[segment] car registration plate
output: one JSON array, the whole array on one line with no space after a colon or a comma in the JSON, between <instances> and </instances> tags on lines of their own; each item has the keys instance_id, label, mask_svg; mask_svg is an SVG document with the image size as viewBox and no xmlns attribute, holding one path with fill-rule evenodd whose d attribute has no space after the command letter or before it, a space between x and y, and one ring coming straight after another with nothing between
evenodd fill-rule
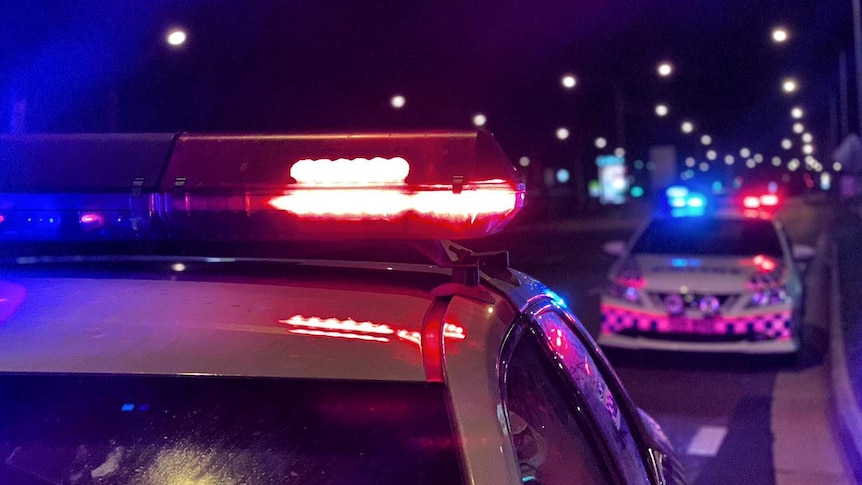
<instances>
[{"instance_id":1,"label":"car registration plate","mask_svg":"<svg viewBox=\"0 0 862 485\"><path fill-rule=\"evenodd\" d=\"M692 318L684 316L670 316L670 331L676 333L699 334L711 334L715 333L714 328L714 321L710 318Z\"/></svg>"}]
</instances>

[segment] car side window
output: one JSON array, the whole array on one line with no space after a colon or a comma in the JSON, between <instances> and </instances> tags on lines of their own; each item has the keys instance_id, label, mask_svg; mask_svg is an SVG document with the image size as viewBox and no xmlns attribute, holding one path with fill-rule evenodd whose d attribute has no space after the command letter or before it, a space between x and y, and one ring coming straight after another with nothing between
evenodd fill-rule
<instances>
[{"instance_id":1,"label":"car side window","mask_svg":"<svg viewBox=\"0 0 862 485\"><path fill-rule=\"evenodd\" d=\"M649 480L644 463L644 458L641 454L631 430L630 426L618 405L618 399L610 388L587 348L572 330L567 321L553 311L547 311L538 315L535 319L547 341L549 347L556 355L557 362L564 366L572 384L576 387L576 392L581 395L586 408L593 415L612 456L616 461L626 483L633 484L648 484Z\"/></svg>"},{"instance_id":2,"label":"car side window","mask_svg":"<svg viewBox=\"0 0 862 485\"><path fill-rule=\"evenodd\" d=\"M516 344L506 369L505 378L505 401L507 406L509 430L519 462L523 482L546 485L565 484L609 484L607 477L608 470L597 451L583 416L579 416L583 408L575 404L563 390L564 380L547 365L547 356L543 355L538 339L529 334L524 334Z\"/></svg>"}]
</instances>

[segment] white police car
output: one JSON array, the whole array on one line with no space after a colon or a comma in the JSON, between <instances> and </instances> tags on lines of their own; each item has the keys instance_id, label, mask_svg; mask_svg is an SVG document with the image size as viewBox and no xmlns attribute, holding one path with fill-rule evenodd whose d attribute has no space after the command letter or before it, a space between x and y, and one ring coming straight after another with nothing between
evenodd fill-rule
<instances>
[{"instance_id":1,"label":"white police car","mask_svg":"<svg viewBox=\"0 0 862 485\"><path fill-rule=\"evenodd\" d=\"M0 484L89 483L302 484L585 483L682 484L681 472L659 427L634 405L593 340L553 292L509 266L506 253L477 254L446 239L477 238L500 230L520 208L524 189L496 142L487 134L474 132L395 135L66 135L0 136L0 355Z\"/></svg>"},{"instance_id":2,"label":"white police car","mask_svg":"<svg viewBox=\"0 0 862 485\"><path fill-rule=\"evenodd\" d=\"M667 188L664 210L636 234L629 245L619 241L606 243L605 252L619 257L608 274L609 281L601 297L602 328L598 343L608 347L686 351L794 354L799 348L803 284L796 262L813 258L813 249L806 246L792 246L780 221L773 216L780 198L773 194L746 196L739 201L741 207L719 207L713 210L706 196L681 186Z\"/></svg>"}]
</instances>

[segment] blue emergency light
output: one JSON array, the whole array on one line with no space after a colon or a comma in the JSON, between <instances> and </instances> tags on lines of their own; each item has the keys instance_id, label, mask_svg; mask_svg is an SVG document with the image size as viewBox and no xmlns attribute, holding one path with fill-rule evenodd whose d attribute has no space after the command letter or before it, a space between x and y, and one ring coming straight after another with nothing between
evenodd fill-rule
<instances>
[{"instance_id":1,"label":"blue emergency light","mask_svg":"<svg viewBox=\"0 0 862 485\"><path fill-rule=\"evenodd\" d=\"M687 187L681 186L670 186L665 191L665 203L670 216L673 217L699 217L704 215L706 211L708 203L706 197L700 193L690 191Z\"/></svg>"}]
</instances>

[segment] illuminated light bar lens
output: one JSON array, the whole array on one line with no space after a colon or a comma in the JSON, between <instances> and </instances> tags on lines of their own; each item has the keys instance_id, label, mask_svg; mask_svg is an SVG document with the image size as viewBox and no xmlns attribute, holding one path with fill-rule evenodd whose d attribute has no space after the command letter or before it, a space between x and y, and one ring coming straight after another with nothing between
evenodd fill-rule
<instances>
[{"instance_id":1,"label":"illuminated light bar lens","mask_svg":"<svg viewBox=\"0 0 862 485\"><path fill-rule=\"evenodd\" d=\"M761 196L760 197L760 204L764 206L774 206L778 205L779 199L777 195L773 194L766 194Z\"/></svg>"},{"instance_id":2,"label":"illuminated light bar lens","mask_svg":"<svg viewBox=\"0 0 862 485\"><path fill-rule=\"evenodd\" d=\"M343 158L334 160L324 159L313 160L305 159L297 161L290 169L290 176L300 184L324 186L363 186L389 184L403 184L409 173L410 166L404 158L400 157L388 158L376 157L369 159L364 158L348 159Z\"/></svg>"},{"instance_id":3,"label":"illuminated light bar lens","mask_svg":"<svg viewBox=\"0 0 862 485\"><path fill-rule=\"evenodd\" d=\"M666 189L666 193L667 197L672 199L675 198L680 198L684 197L688 195L689 191L686 187L682 186L671 186Z\"/></svg>"},{"instance_id":4,"label":"illuminated light bar lens","mask_svg":"<svg viewBox=\"0 0 862 485\"><path fill-rule=\"evenodd\" d=\"M743 200L743 207L750 209L755 209L760 207L761 202L759 198L755 196L746 196Z\"/></svg>"}]
</instances>

